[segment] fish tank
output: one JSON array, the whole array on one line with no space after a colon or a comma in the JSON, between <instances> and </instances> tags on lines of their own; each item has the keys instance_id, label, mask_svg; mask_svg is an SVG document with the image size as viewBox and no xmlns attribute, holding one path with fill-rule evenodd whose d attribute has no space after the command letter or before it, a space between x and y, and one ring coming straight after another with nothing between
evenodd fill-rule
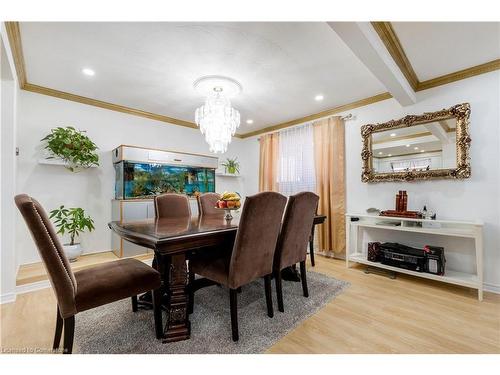
<instances>
[{"instance_id":1,"label":"fish tank","mask_svg":"<svg viewBox=\"0 0 500 375\"><path fill-rule=\"evenodd\" d=\"M150 198L163 193L179 193L194 196L200 193L215 192L215 169L202 167L171 165L156 163L137 162L124 160L114 164L115 170L115 199L129 199Z\"/></svg>"}]
</instances>

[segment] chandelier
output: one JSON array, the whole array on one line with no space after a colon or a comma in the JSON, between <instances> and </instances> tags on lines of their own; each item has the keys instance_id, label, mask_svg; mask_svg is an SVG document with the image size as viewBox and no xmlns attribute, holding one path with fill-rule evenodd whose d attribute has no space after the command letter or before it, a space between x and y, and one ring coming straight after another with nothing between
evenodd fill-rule
<instances>
[{"instance_id":1,"label":"chandelier","mask_svg":"<svg viewBox=\"0 0 500 375\"><path fill-rule=\"evenodd\" d=\"M195 89L206 96L205 104L195 110L195 121L210 147L210 151L214 153L223 153L227 151L227 147L240 124L240 115L239 111L233 108L229 98L241 92L241 85L237 82L229 78L220 76L208 76L198 79L194 84Z\"/></svg>"}]
</instances>

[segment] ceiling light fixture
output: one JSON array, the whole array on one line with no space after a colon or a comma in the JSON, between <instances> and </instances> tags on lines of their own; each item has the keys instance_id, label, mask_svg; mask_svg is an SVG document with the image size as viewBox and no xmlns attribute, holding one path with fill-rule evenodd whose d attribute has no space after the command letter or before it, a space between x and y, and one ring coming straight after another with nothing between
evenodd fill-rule
<instances>
[{"instance_id":1,"label":"ceiling light fixture","mask_svg":"<svg viewBox=\"0 0 500 375\"><path fill-rule=\"evenodd\" d=\"M210 147L210 151L214 153L223 153L227 151L227 147L240 124L240 115L239 111L233 108L229 98L239 94L242 90L241 85L233 79L222 76L204 76L194 82L194 88L206 97L205 103L195 110L195 121Z\"/></svg>"},{"instance_id":2,"label":"ceiling light fixture","mask_svg":"<svg viewBox=\"0 0 500 375\"><path fill-rule=\"evenodd\" d=\"M82 71L82 73L88 76L93 76L95 75L95 71L89 68L83 68Z\"/></svg>"},{"instance_id":3,"label":"ceiling light fixture","mask_svg":"<svg viewBox=\"0 0 500 375\"><path fill-rule=\"evenodd\" d=\"M406 147L409 148L410 146L410 144L407 144Z\"/></svg>"},{"instance_id":4,"label":"ceiling light fixture","mask_svg":"<svg viewBox=\"0 0 500 375\"><path fill-rule=\"evenodd\" d=\"M389 157L393 156L391 155L393 154L388 154Z\"/></svg>"},{"instance_id":5,"label":"ceiling light fixture","mask_svg":"<svg viewBox=\"0 0 500 375\"><path fill-rule=\"evenodd\" d=\"M321 94L317 94L319 95L316 95L314 99L317 101L322 101L324 98L325 97Z\"/></svg>"},{"instance_id":6,"label":"ceiling light fixture","mask_svg":"<svg viewBox=\"0 0 500 375\"><path fill-rule=\"evenodd\" d=\"M426 151L424 150L419 151L422 153Z\"/></svg>"},{"instance_id":7,"label":"ceiling light fixture","mask_svg":"<svg viewBox=\"0 0 500 375\"><path fill-rule=\"evenodd\" d=\"M395 137L396 135L396 133L391 133L390 135L391 137Z\"/></svg>"},{"instance_id":8,"label":"ceiling light fixture","mask_svg":"<svg viewBox=\"0 0 500 375\"><path fill-rule=\"evenodd\" d=\"M384 153L382 152L380 152L377 154L381 155Z\"/></svg>"},{"instance_id":9,"label":"ceiling light fixture","mask_svg":"<svg viewBox=\"0 0 500 375\"><path fill-rule=\"evenodd\" d=\"M249 124L253 124L254 121L251 119L249 119L245 121L247 122L245 123Z\"/></svg>"},{"instance_id":10,"label":"ceiling light fixture","mask_svg":"<svg viewBox=\"0 0 500 375\"><path fill-rule=\"evenodd\" d=\"M414 147L414 150L418 150L419 148L418 147Z\"/></svg>"}]
</instances>

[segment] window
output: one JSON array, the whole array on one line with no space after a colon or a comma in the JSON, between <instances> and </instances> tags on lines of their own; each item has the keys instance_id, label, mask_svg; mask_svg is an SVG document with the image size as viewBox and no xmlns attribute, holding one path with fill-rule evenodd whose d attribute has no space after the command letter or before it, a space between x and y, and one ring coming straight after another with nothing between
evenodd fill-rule
<instances>
[{"instance_id":1,"label":"window","mask_svg":"<svg viewBox=\"0 0 500 375\"><path fill-rule=\"evenodd\" d=\"M285 195L292 195L304 191L315 191L316 185L314 159L313 130L312 124L306 124L301 126L281 131L279 141L279 157L278 161L279 165L278 182L279 192Z\"/></svg>"}]
</instances>

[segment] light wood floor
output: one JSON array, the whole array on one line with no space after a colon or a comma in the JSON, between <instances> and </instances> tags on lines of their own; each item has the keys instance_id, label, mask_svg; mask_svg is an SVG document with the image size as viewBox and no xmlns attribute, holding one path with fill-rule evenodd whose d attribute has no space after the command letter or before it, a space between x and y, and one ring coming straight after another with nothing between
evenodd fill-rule
<instances>
[{"instance_id":1,"label":"light wood floor","mask_svg":"<svg viewBox=\"0 0 500 375\"><path fill-rule=\"evenodd\" d=\"M500 353L500 295L485 293L484 302L479 302L475 291L399 274L396 280L373 274L364 274L363 267L345 268L345 262L319 257L314 271L324 273L351 283L349 288L317 313L308 319L269 349L268 353ZM15 303L1 305L1 344L3 348L50 348L55 324L55 299L50 288L39 291L19 295Z\"/></svg>"}]
</instances>

